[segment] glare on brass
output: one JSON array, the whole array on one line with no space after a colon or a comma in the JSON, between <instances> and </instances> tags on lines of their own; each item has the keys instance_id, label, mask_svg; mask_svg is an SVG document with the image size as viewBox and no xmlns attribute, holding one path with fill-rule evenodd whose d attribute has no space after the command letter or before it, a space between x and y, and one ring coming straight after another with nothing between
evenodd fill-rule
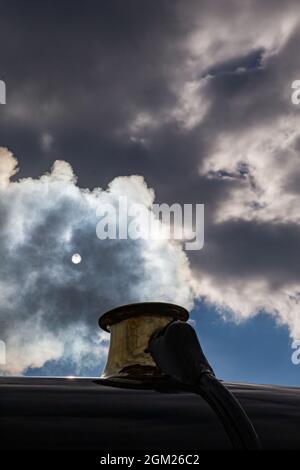
<instances>
[{"instance_id":1,"label":"glare on brass","mask_svg":"<svg viewBox=\"0 0 300 470\"><path fill-rule=\"evenodd\" d=\"M159 302L147 302L126 305L119 307L108 312L101 316L99 320L99 324L102 329L111 333L109 352L106 366L101 377L105 378L124 377L122 378L139 377L147 377L156 376L161 374L147 350L149 340L156 331L164 327L169 323L175 320L187 321L189 314L185 308L172 304Z\"/></svg>"}]
</instances>

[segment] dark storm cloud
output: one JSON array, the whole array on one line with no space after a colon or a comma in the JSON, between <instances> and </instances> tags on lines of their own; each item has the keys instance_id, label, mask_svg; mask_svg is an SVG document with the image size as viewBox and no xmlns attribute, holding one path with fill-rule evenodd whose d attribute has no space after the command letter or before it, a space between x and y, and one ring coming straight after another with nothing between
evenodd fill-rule
<instances>
[{"instance_id":1,"label":"dark storm cloud","mask_svg":"<svg viewBox=\"0 0 300 470\"><path fill-rule=\"evenodd\" d=\"M299 247L300 229L298 224L281 224L236 220L221 223L209 228L206 232L207 241L204 250L198 256L199 265L204 273L213 274L221 282L224 277L235 279L265 279L269 280L272 288L277 289L289 285L290 281L300 282L300 272L299 268L300 260ZM193 260L196 262L196 255Z\"/></svg>"},{"instance_id":2,"label":"dark storm cloud","mask_svg":"<svg viewBox=\"0 0 300 470\"><path fill-rule=\"evenodd\" d=\"M226 7L211 7L208 2L191 2L188 8L181 2L156 2L152 4L134 1L114 2L88 2L84 5L76 3L71 8L69 2L49 3L43 6L37 2L30 2L25 5L15 2L4 4L0 36L1 68L8 83L9 98L1 128L1 134L5 142L19 157L23 174L36 176L49 167L54 158L62 157L71 162L84 187L107 183L115 175L140 173L153 180L164 178L171 194L177 186L178 171L194 174L200 161L209 151L209 141L218 130L218 115L223 124L222 108L227 114L225 123L229 126L233 115L239 110L240 96L250 92L247 81L253 90L256 81L251 74L214 77L212 91L208 96L216 105L202 130L194 129L184 136L175 120L161 122L160 116L175 105L177 97L171 85L177 76L185 75L187 53L183 45L193 28L199 15L226 19L232 10L238 15L235 3L230 1ZM139 140L131 141L127 126L139 112L153 113L159 127L145 132L152 145L147 147ZM224 71L236 63L236 67L256 64L251 59L256 52L251 51L222 64ZM41 140L44 133L53 134L53 143L48 153L41 149ZM241 124L251 113L244 113L235 120Z\"/></svg>"},{"instance_id":3,"label":"dark storm cloud","mask_svg":"<svg viewBox=\"0 0 300 470\"><path fill-rule=\"evenodd\" d=\"M106 186L116 176L140 174L155 191L158 202L205 203L206 231L204 251L189 254L199 288L198 295L226 309L232 309L239 318L255 314L260 309L265 309L287 324L294 335L300 331L296 313L297 303L286 299L296 299L300 290L297 251L299 237L298 164L298 141L299 110L290 103L290 82L300 78L299 39L299 7L296 1L237 2L185 1L126 1L52 2L2 2L0 22L0 78L7 82L7 106L1 107L0 143L14 152L20 162L21 176L38 177L50 168L55 159L61 158L71 163L82 187ZM97 285L90 280L83 293L72 277L65 279L54 298L50 293L58 286L45 283L43 276L36 280L26 300L28 312L39 309L38 301L51 297L52 310L70 312L78 305L77 315L87 304L94 321L98 304L110 305L112 297L120 304L124 297L115 297L116 285L115 273L120 270L123 250L118 248L113 254L109 251L101 256L102 260L78 267L78 276L103 269L106 273L104 288L96 295ZM46 213L48 217L32 230L24 252L34 265L35 251L49 226L64 227L64 212L76 213L76 207L66 205ZM82 252L93 246L88 230L77 228L76 243ZM136 268L122 283L125 291L148 275ZM45 320L51 330L68 323L68 313ZM50 266L55 243L50 236L41 257ZM7 271L7 279L20 274L14 262ZM7 221L9 208L2 205L0 217ZM44 294L35 298L35 289ZM16 251L16 261L22 255Z\"/></svg>"},{"instance_id":4,"label":"dark storm cloud","mask_svg":"<svg viewBox=\"0 0 300 470\"><path fill-rule=\"evenodd\" d=\"M8 132L8 145L17 151L18 137L10 131L11 127L20 132L22 141L24 132L31 135L31 140L19 150L24 173L34 157L36 171L46 165L37 154L40 135L45 131L55 134L54 152L63 154L78 168L83 180L92 186L100 181L84 180L84 167L90 165L95 169L103 169L100 177L104 178L107 166L111 178L111 166L115 177L118 172L118 165L122 163L122 152L128 145L127 139L119 135L125 124L131 120L136 111L145 107L152 110L166 106L172 99L172 93L168 86L168 76L164 76L162 65L168 70L170 60L174 61L171 52L177 31L172 31L172 20L176 29L172 9L166 9L168 3L152 4L130 2L87 2L84 6L76 3L70 8L69 2L55 4L49 3L46 8L39 3L33 2L23 6L4 8L0 38L3 76L8 84L8 105L4 111L4 121L2 125L3 138ZM87 149L84 166L82 160L81 147ZM77 136L81 144L79 148L73 139Z\"/></svg>"}]
</instances>

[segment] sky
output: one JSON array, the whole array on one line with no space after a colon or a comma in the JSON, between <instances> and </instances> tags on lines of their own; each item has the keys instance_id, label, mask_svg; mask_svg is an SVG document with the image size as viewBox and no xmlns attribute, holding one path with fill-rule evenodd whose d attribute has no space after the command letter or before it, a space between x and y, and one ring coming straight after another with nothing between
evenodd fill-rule
<instances>
[{"instance_id":1,"label":"sky","mask_svg":"<svg viewBox=\"0 0 300 470\"><path fill-rule=\"evenodd\" d=\"M300 80L300 6L298 1L250 1L158 0L152 3L145 0L66 2L49 2L2 0L0 21L0 79L6 82L6 105L0 105L0 314L1 337L7 346L7 364L1 367L2 374L53 375L99 375L107 353L108 337L98 329L97 320L103 311L124 303L154 300L174 302L189 308L204 349L218 375L226 380L299 385L299 367L291 363L292 341L300 338L300 171L299 167L300 133L300 108L291 101L293 80ZM182 244L168 241L100 240L96 237L97 207L125 195L133 203L140 202L149 214L153 203L205 204L205 241L203 250L186 252ZM73 253L80 253L83 261L75 266L71 261Z\"/></svg>"}]
</instances>

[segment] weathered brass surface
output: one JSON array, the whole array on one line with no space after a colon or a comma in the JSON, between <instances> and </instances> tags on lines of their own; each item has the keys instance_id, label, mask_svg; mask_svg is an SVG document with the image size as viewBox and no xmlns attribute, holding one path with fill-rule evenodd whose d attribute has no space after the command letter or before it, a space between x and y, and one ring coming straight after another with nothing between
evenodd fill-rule
<instances>
[{"instance_id":1,"label":"weathered brass surface","mask_svg":"<svg viewBox=\"0 0 300 470\"><path fill-rule=\"evenodd\" d=\"M148 346L149 340L156 331L164 327L173 320L172 316L161 315L163 316L140 315L126 319L110 326L109 329L111 333L110 346L106 367L101 377L106 378L120 376L118 377L149 376L160 375L160 372L156 366L150 354L146 350Z\"/></svg>"}]
</instances>

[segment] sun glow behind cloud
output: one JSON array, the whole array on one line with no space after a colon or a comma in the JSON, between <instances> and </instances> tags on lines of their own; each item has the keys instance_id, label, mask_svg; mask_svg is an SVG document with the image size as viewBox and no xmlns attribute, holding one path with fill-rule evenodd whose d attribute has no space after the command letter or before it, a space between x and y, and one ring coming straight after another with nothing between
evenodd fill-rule
<instances>
[{"instance_id":1,"label":"sun glow behind cloud","mask_svg":"<svg viewBox=\"0 0 300 470\"><path fill-rule=\"evenodd\" d=\"M21 373L32 367L41 367L48 361L72 361L78 374L89 370L106 353L105 334L98 331L97 320L100 313L116 305L136 301L154 300L171 301L190 307L193 301L192 277L187 259L180 245L166 240L136 240L99 240L96 235L96 208L105 201L114 204L120 195L126 195L130 202L145 204L145 211L149 211L154 195L140 176L120 177L111 182L106 192L97 187L92 191L78 188L71 166L63 161L56 161L51 171L37 179L28 178L13 182L9 181L10 176L16 173L17 162L8 150L0 148L0 175L1 187L0 211L1 265L0 274L1 302L0 319L2 327L1 334L7 345L7 365L2 368L3 373Z\"/></svg>"}]
</instances>

